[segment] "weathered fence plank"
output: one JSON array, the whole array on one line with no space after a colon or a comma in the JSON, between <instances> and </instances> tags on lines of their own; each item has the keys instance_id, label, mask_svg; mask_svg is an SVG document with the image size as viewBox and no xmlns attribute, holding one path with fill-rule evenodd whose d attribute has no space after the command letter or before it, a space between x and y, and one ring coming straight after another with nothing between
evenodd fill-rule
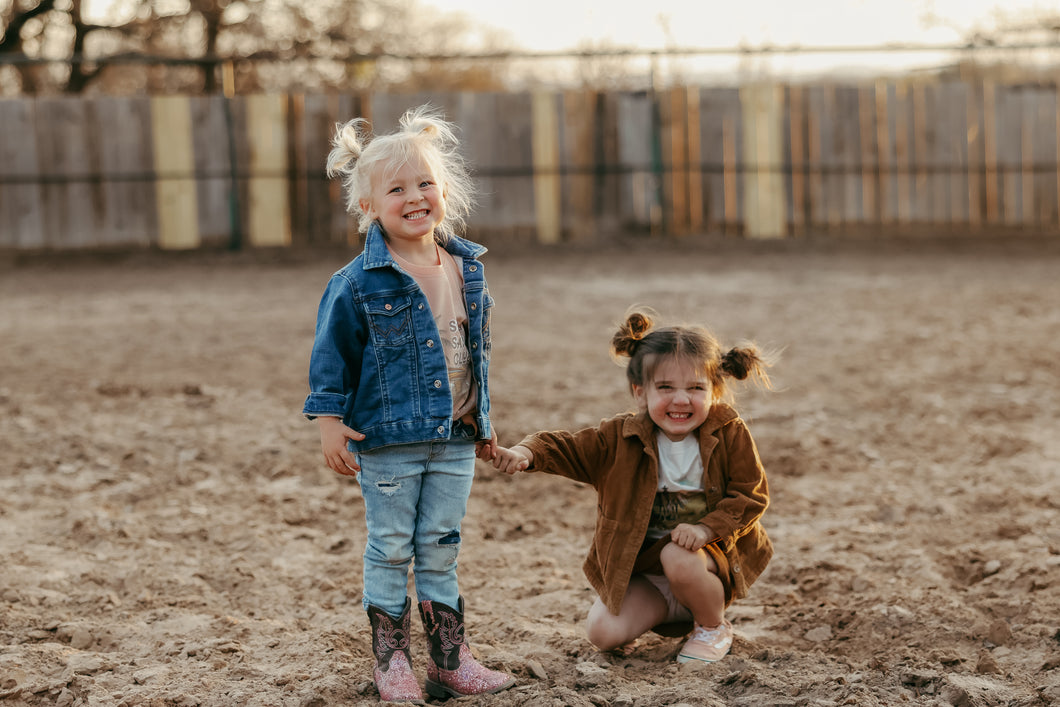
<instances>
[{"instance_id":1,"label":"weathered fence plank","mask_svg":"<svg viewBox=\"0 0 1060 707\"><path fill-rule=\"evenodd\" d=\"M689 113L687 105L687 92L682 88L673 88L659 95L663 154L662 162L664 169L663 189L665 206L664 213L669 214L670 218L664 221L667 231L675 235L687 235L689 230L688 155Z\"/></svg>"},{"instance_id":2,"label":"weathered fence plank","mask_svg":"<svg viewBox=\"0 0 1060 707\"><path fill-rule=\"evenodd\" d=\"M560 166L559 123L555 96L550 93L538 92L533 95L533 143L534 192L539 242L547 244L559 243L561 235L562 225L561 208L562 204Z\"/></svg>"},{"instance_id":3,"label":"weathered fence plank","mask_svg":"<svg viewBox=\"0 0 1060 707\"><path fill-rule=\"evenodd\" d=\"M983 175L985 204L984 215L984 222L988 225L993 225L998 222L999 206L999 184L997 125L997 104L995 87L993 83L986 81L983 86L982 103L983 125Z\"/></svg>"},{"instance_id":4,"label":"weathered fence plank","mask_svg":"<svg viewBox=\"0 0 1060 707\"><path fill-rule=\"evenodd\" d=\"M44 238L45 230L40 163L34 129L36 104L28 101L0 101L0 164L0 247L27 249L39 249L45 246Z\"/></svg>"},{"instance_id":5,"label":"weathered fence plank","mask_svg":"<svg viewBox=\"0 0 1060 707\"><path fill-rule=\"evenodd\" d=\"M594 180L593 173L596 146L594 136L597 132L595 103L596 93L591 91L565 91L560 95L562 119L557 122L558 133L555 153L562 176L558 192L556 218L563 223L562 235L569 241L587 241L595 238L594 209ZM553 242L560 241L558 232Z\"/></svg>"},{"instance_id":6,"label":"weathered fence plank","mask_svg":"<svg viewBox=\"0 0 1060 707\"><path fill-rule=\"evenodd\" d=\"M896 182L894 175L894 133L892 129L892 108L894 87L878 81L874 88L877 150L876 154L877 170L877 198L878 220L881 227L886 227L895 220Z\"/></svg>"},{"instance_id":7,"label":"weathered fence plank","mask_svg":"<svg viewBox=\"0 0 1060 707\"><path fill-rule=\"evenodd\" d=\"M623 227L623 209L626 205L621 201L621 187L628 179L628 174L619 156L619 125L620 117L618 96L612 93L597 93L595 97L594 116L595 131L594 138L594 198L593 205L595 241L606 240L610 235L620 233Z\"/></svg>"},{"instance_id":8,"label":"weathered fence plank","mask_svg":"<svg viewBox=\"0 0 1060 707\"><path fill-rule=\"evenodd\" d=\"M870 225L878 222L880 214L879 203L879 173L877 157L879 151L876 121L876 95L875 86L863 86L858 89L857 101L861 194L861 207L864 225Z\"/></svg>"},{"instance_id":9,"label":"weathered fence plank","mask_svg":"<svg viewBox=\"0 0 1060 707\"><path fill-rule=\"evenodd\" d=\"M909 87L901 83L896 88L890 102L892 107L888 114L893 121L892 161L895 187L893 206L895 210L896 220L899 225L908 225L915 217L914 203L915 187L911 150L914 143L912 136L912 115L914 108L913 99Z\"/></svg>"},{"instance_id":10,"label":"weathered fence plank","mask_svg":"<svg viewBox=\"0 0 1060 707\"><path fill-rule=\"evenodd\" d=\"M711 231L734 233L738 231L742 222L743 199L740 169L745 153L744 125L741 116L741 106L739 88L712 88L700 91L699 111L700 115L700 140L703 164L705 169L704 184L705 228Z\"/></svg>"},{"instance_id":11,"label":"weathered fence plank","mask_svg":"<svg viewBox=\"0 0 1060 707\"><path fill-rule=\"evenodd\" d=\"M790 195L790 213L789 220L792 236L805 236L807 229L808 215L806 207L807 193L807 171L809 167L807 151L807 116L804 87L788 87L788 136Z\"/></svg>"},{"instance_id":12,"label":"weathered fence plank","mask_svg":"<svg viewBox=\"0 0 1060 707\"><path fill-rule=\"evenodd\" d=\"M966 108L968 97L967 87L960 83L948 83L941 86L942 100L946 108L947 121L943 137L945 146L942 155L943 163L950 166L949 191L947 196L949 220L952 229L969 222L970 214L969 193L969 167L968 138L970 127L967 122L967 112Z\"/></svg>"},{"instance_id":13,"label":"weathered fence plank","mask_svg":"<svg viewBox=\"0 0 1060 707\"><path fill-rule=\"evenodd\" d=\"M1035 168L1036 227L1040 229L1048 228L1050 224L1058 224L1060 201L1056 198L1059 185L1058 177L1057 151L1060 146L1058 125L1057 96L1055 91L1040 87L1036 95L1036 121L1037 131L1033 157Z\"/></svg>"},{"instance_id":14,"label":"weathered fence plank","mask_svg":"<svg viewBox=\"0 0 1060 707\"><path fill-rule=\"evenodd\" d=\"M89 147L98 170L100 202L96 209L97 222L95 245L111 247L149 246L158 222L152 181L151 104L147 98L99 98L86 100L88 128L95 139L89 141Z\"/></svg>"},{"instance_id":15,"label":"weathered fence plank","mask_svg":"<svg viewBox=\"0 0 1060 707\"><path fill-rule=\"evenodd\" d=\"M523 241L532 240L539 229L535 219L537 204L533 176L526 168L533 163L534 122L527 118L535 113L531 94L486 93L482 94L463 93L460 111L450 117L462 125L473 126L464 131L469 159L474 168L479 188L479 205L473 215L472 231L490 230L508 235L510 239ZM554 105L555 120L560 121L559 106Z\"/></svg>"},{"instance_id":16,"label":"weathered fence plank","mask_svg":"<svg viewBox=\"0 0 1060 707\"><path fill-rule=\"evenodd\" d=\"M859 92L857 86L839 86L836 91L835 102L837 130L835 134L837 167L839 171L839 224L855 226L863 223L864 213L862 204L861 149L859 111Z\"/></svg>"},{"instance_id":17,"label":"weathered fence plank","mask_svg":"<svg viewBox=\"0 0 1060 707\"><path fill-rule=\"evenodd\" d=\"M786 210L784 186L779 169L782 159L781 91L777 85L765 84L746 87L740 92L744 132L744 145L747 167L743 178L746 236L753 238L772 238L784 236L786 228Z\"/></svg>"},{"instance_id":18,"label":"weathered fence plank","mask_svg":"<svg viewBox=\"0 0 1060 707\"><path fill-rule=\"evenodd\" d=\"M341 179L337 176L327 181L327 192L330 202L330 218L326 223L329 243L354 245L360 242L361 235L358 228L358 218L347 210L347 196ZM336 124L343 125L355 118L360 117L372 121L372 104L368 97L345 95L328 97L329 110L333 110ZM331 142L335 134L335 126L331 126L320 134L306 136L306 142L313 141L321 146L323 153L320 157L319 167L322 175L326 169L327 154L331 148Z\"/></svg>"},{"instance_id":19,"label":"weathered fence plank","mask_svg":"<svg viewBox=\"0 0 1060 707\"><path fill-rule=\"evenodd\" d=\"M201 242L198 226L198 211L194 162L195 155L189 98L180 96L167 97L155 97L151 99L152 129L156 179L156 197L159 220L157 244L163 249L187 249L199 247Z\"/></svg>"},{"instance_id":20,"label":"weathered fence plank","mask_svg":"<svg viewBox=\"0 0 1060 707\"><path fill-rule=\"evenodd\" d=\"M326 162L338 127L359 116L357 111L350 107L348 97L315 95L292 96L289 124L290 135L289 156L291 179L291 205L292 243L299 245L343 244L347 242L348 219L344 217L337 221L334 214L345 214L346 196L342 191L340 178L329 180L326 174Z\"/></svg>"},{"instance_id":21,"label":"weathered fence plank","mask_svg":"<svg viewBox=\"0 0 1060 707\"><path fill-rule=\"evenodd\" d=\"M97 205L101 202L97 179L98 175L91 161L89 146L97 138L88 133L86 117L86 101L69 97L39 99L37 103L35 131L43 187L44 231L42 245L46 248L81 248L96 245L98 233L96 223Z\"/></svg>"},{"instance_id":22,"label":"weathered fence plank","mask_svg":"<svg viewBox=\"0 0 1060 707\"><path fill-rule=\"evenodd\" d=\"M287 160L287 96L255 95L246 97L247 115L247 134L249 138L249 203L248 232L251 244L258 246L282 246L291 244Z\"/></svg>"},{"instance_id":23,"label":"weathered fence plank","mask_svg":"<svg viewBox=\"0 0 1060 707\"><path fill-rule=\"evenodd\" d=\"M1019 111L1021 102L1019 94L1008 86L999 86L996 93L997 118L995 137L997 144L1000 203L1000 221L1008 227L1018 224L1022 215L1021 182L1020 178L1022 139L1021 134L1023 127Z\"/></svg>"},{"instance_id":24,"label":"weathered fence plank","mask_svg":"<svg viewBox=\"0 0 1060 707\"><path fill-rule=\"evenodd\" d=\"M628 179L624 179L620 188L623 207L621 215L624 229L633 229L636 224L654 224L661 207L661 175L657 175L656 164L661 161L661 155L656 153L655 137L657 132L652 95L646 92L619 94L617 104L617 164L628 168Z\"/></svg>"},{"instance_id":25,"label":"weathered fence plank","mask_svg":"<svg viewBox=\"0 0 1060 707\"><path fill-rule=\"evenodd\" d=\"M202 246L218 247L230 244L239 245L231 240L241 238L246 221L246 214L232 209L239 209L241 203L237 180L240 165L234 153L236 136L245 133L242 127L233 125L232 100L221 96L191 97L189 105L192 129L193 168L195 178L196 222Z\"/></svg>"}]
</instances>

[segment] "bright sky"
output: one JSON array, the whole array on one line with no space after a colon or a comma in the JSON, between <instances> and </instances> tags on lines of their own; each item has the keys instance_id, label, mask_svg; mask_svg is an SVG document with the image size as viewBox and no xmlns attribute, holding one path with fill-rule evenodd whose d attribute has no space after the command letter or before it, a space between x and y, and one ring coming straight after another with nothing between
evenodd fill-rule
<instances>
[{"instance_id":1,"label":"bright sky","mask_svg":"<svg viewBox=\"0 0 1060 707\"><path fill-rule=\"evenodd\" d=\"M630 0L603 2L599 0L534 0L530 2L500 2L496 0L421 0L422 4L450 12L464 12L479 21L510 32L519 44L533 50L555 50L575 48L582 40L609 40L615 44L652 48L665 47L668 39L680 46L730 47L744 43L754 46L765 44L874 44L890 42L949 43L960 41L968 30L992 27L1000 16L1015 19L1029 15L1043 16L1060 12L1057 3L1040 0L811 0L804 2L784 0Z\"/></svg>"},{"instance_id":2,"label":"bright sky","mask_svg":"<svg viewBox=\"0 0 1060 707\"><path fill-rule=\"evenodd\" d=\"M497 0L419 0L423 4L447 12L461 12L508 33L512 41L521 48L539 51L574 49L588 41L598 46L602 42L617 46L659 49L669 46L725 48L743 45L874 45L887 43L960 44L974 31L992 29L999 20L1013 21L1060 13L1057 0L829 0L627 0L535 0L520 2L501 2ZM834 64L852 60L859 65L933 62L926 55L817 56L817 61ZM774 67L787 59L772 58Z\"/></svg>"}]
</instances>

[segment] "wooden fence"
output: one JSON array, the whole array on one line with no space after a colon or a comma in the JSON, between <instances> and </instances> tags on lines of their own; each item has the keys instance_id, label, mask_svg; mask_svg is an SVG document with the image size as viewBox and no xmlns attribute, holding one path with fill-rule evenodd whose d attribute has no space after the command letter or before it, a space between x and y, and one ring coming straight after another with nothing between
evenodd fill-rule
<instances>
[{"instance_id":1,"label":"wooden fence","mask_svg":"<svg viewBox=\"0 0 1060 707\"><path fill-rule=\"evenodd\" d=\"M157 97L73 97L0 100L0 249L38 250L276 246L357 243L355 222L343 212L339 183L325 178L323 167L335 124L362 115L389 132L404 109L430 101L460 127L463 151L474 167L480 202L469 223L470 235L485 242L602 242L617 234L727 233L750 238L778 238L825 232L843 237L925 233L966 234L1008 232L1060 235L1060 94L1056 86L926 81L870 84L754 85L730 88L681 87L659 92L580 92Z\"/></svg>"}]
</instances>

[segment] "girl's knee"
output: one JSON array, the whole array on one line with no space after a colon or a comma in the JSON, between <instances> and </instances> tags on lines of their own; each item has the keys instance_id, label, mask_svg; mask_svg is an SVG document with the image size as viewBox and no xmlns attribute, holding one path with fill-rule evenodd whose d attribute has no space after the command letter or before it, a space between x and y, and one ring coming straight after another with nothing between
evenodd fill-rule
<instances>
[{"instance_id":1,"label":"girl's knee","mask_svg":"<svg viewBox=\"0 0 1060 707\"><path fill-rule=\"evenodd\" d=\"M411 562L414 552L414 545L411 538L402 538L394 537L381 542L377 539L372 539L367 543L364 554L364 559L379 565L406 566Z\"/></svg>"},{"instance_id":2,"label":"girl's knee","mask_svg":"<svg viewBox=\"0 0 1060 707\"><path fill-rule=\"evenodd\" d=\"M461 546L459 531L454 531L447 534L418 540L415 547L416 559L416 571L421 572L435 572L446 573L455 571Z\"/></svg>"},{"instance_id":3,"label":"girl's knee","mask_svg":"<svg viewBox=\"0 0 1060 707\"><path fill-rule=\"evenodd\" d=\"M612 650L629 641L625 631L615 624L614 617L609 616L603 617L595 614L591 611L586 623L586 631L588 640L600 651Z\"/></svg>"},{"instance_id":4,"label":"girl's knee","mask_svg":"<svg viewBox=\"0 0 1060 707\"><path fill-rule=\"evenodd\" d=\"M701 577L705 572L716 573L717 569L716 564L704 550L690 551L685 549L674 543L670 543L661 550L660 558L664 573L671 581L687 578Z\"/></svg>"}]
</instances>

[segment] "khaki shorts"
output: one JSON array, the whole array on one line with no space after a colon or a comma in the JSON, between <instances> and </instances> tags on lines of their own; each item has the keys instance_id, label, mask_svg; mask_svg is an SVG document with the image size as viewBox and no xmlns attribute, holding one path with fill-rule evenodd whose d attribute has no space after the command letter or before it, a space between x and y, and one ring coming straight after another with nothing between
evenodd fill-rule
<instances>
[{"instance_id":1,"label":"khaki shorts","mask_svg":"<svg viewBox=\"0 0 1060 707\"><path fill-rule=\"evenodd\" d=\"M642 546L633 568L633 573L642 575L646 577L650 575L658 576L662 581L666 581L663 575L660 554L664 546L670 542L668 536L656 541L646 540ZM712 559L717 567L717 575L724 587L725 607L729 606L733 598L733 583L728 558L718 546L718 542L712 542L703 548ZM659 590L666 596L670 595L667 582L667 591ZM658 588L658 584L653 581L653 585Z\"/></svg>"},{"instance_id":2,"label":"khaki shorts","mask_svg":"<svg viewBox=\"0 0 1060 707\"><path fill-rule=\"evenodd\" d=\"M680 623L692 621L693 617L689 609L679 603L672 593L669 581L665 575L657 574L643 574L642 576L654 586L659 591L667 605L667 616L663 623Z\"/></svg>"}]
</instances>

